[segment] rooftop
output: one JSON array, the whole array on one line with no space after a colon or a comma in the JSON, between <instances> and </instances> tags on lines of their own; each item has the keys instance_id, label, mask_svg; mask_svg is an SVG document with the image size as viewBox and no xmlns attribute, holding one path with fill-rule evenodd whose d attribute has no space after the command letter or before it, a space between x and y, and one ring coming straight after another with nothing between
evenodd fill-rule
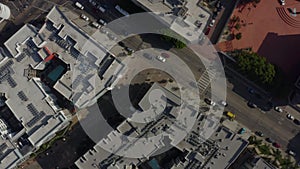
<instances>
[{"instance_id":1,"label":"rooftop","mask_svg":"<svg viewBox=\"0 0 300 169\"><path fill-rule=\"evenodd\" d=\"M106 45L104 46L93 38L96 37L99 41L98 37L105 37L103 33L96 32L91 36L80 29L71 21L75 14L63 8L54 7L49 13L47 17L50 22L48 22L46 27L40 31L41 33L46 32L49 36L47 39L47 45L52 50L59 54L62 60L70 65L70 71L67 71L57 82L54 86L55 89L68 99L73 100L76 106L81 107L88 105L91 100L96 100L99 96L107 91L106 89L111 86L115 78L116 69L122 69L122 64L113 57L107 53ZM99 77L97 72L101 62L105 62L108 58L112 58L113 60L103 73L101 78ZM61 43L65 44L65 48L59 47ZM57 40L51 41L52 36Z\"/></svg>"},{"instance_id":2,"label":"rooftop","mask_svg":"<svg viewBox=\"0 0 300 169\"><path fill-rule=\"evenodd\" d=\"M199 0L190 0L178 3L175 3L178 1L174 0L174 5L170 5L169 1L143 0L133 0L133 1L148 11L163 13L160 17L164 20L165 24L171 29L183 37L189 42L198 42L203 35L203 31L206 27L207 23L210 18L210 13L198 5ZM175 19L174 15L178 16L180 17ZM198 25L200 26L196 26L197 23L202 23ZM181 3L183 5L177 5Z\"/></svg>"},{"instance_id":3,"label":"rooftop","mask_svg":"<svg viewBox=\"0 0 300 169\"><path fill-rule=\"evenodd\" d=\"M113 152L118 156L122 156L122 160L125 153L127 158L128 157L136 158L137 162L139 157L149 157L165 146L164 140L167 135L163 134L162 132L170 129L171 134L167 136L169 136L172 143L170 144L176 144L176 140L178 136L184 134L181 132L186 132L184 128L181 123L177 122L170 117L166 117L163 113L159 114L156 114L156 120L152 121L143 122L143 118L147 118L149 114L143 112L137 111L132 114L129 118L117 127L117 130L113 131L108 134L107 138L103 138L97 145L103 148L107 151ZM175 107L181 105L181 101L179 97L173 94L156 83L152 85L152 86L144 97L139 104L142 109L148 110L149 106L154 106L159 107L159 105L149 105L146 100L152 97L148 95L155 95L155 99L161 99L162 103L166 101L165 99L170 99L171 102L168 102L168 106L175 106L172 108L167 108L164 113L167 114L171 113L176 116L180 116L179 113L174 113L180 110ZM93 157L97 161L103 161L107 163L111 158L104 157L98 153L96 154L85 161L79 159L75 164L80 168L87 168L91 165L90 162ZM157 89L163 90L165 94L165 98L161 96L162 93L156 93ZM194 111L190 110L183 109L182 111L186 112L186 115L190 115ZM131 164L138 164L133 162L131 158ZM136 122L142 119L142 123ZM124 135L129 136L124 138ZM144 137L139 139L142 135ZM176 130L177 132L173 132Z\"/></svg>"}]
</instances>

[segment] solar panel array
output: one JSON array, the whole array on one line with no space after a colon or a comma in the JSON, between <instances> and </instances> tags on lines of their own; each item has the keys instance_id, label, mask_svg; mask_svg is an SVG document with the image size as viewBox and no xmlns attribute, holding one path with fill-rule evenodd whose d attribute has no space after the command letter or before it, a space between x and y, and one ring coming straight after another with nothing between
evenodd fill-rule
<instances>
[{"instance_id":1,"label":"solar panel array","mask_svg":"<svg viewBox=\"0 0 300 169\"><path fill-rule=\"evenodd\" d=\"M27 105L27 109L31 112L33 116L37 116L39 112L32 103L31 103Z\"/></svg>"},{"instance_id":2,"label":"solar panel array","mask_svg":"<svg viewBox=\"0 0 300 169\"><path fill-rule=\"evenodd\" d=\"M7 80L9 76L9 72L7 69L1 72L0 73L0 83L2 83L2 82Z\"/></svg>"},{"instance_id":3,"label":"solar panel array","mask_svg":"<svg viewBox=\"0 0 300 169\"><path fill-rule=\"evenodd\" d=\"M23 91L19 91L21 92L17 92L19 93L17 94L21 100L26 101L28 100L28 98Z\"/></svg>"},{"instance_id":4,"label":"solar panel array","mask_svg":"<svg viewBox=\"0 0 300 169\"><path fill-rule=\"evenodd\" d=\"M14 61L10 60L9 61L4 64L4 65L0 67L0 83L2 83L4 81L9 79L10 78L10 74L13 74L14 72L11 67L12 64L13 66L13 62Z\"/></svg>"},{"instance_id":5,"label":"solar panel array","mask_svg":"<svg viewBox=\"0 0 300 169\"><path fill-rule=\"evenodd\" d=\"M0 145L0 152L3 153L4 153L4 152L8 147L6 143L4 143Z\"/></svg>"},{"instance_id":6,"label":"solar panel array","mask_svg":"<svg viewBox=\"0 0 300 169\"><path fill-rule=\"evenodd\" d=\"M17 86L17 84L15 80L14 80L10 75L7 79L8 84L13 88Z\"/></svg>"},{"instance_id":7,"label":"solar panel array","mask_svg":"<svg viewBox=\"0 0 300 169\"><path fill-rule=\"evenodd\" d=\"M32 40L28 40L26 43L28 47L34 50L36 50L36 46L34 42Z\"/></svg>"},{"instance_id":8,"label":"solar panel array","mask_svg":"<svg viewBox=\"0 0 300 169\"><path fill-rule=\"evenodd\" d=\"M83 76L82 75L78 75L75 79L72 84L72 88L75 89L76 89L81 82L83 78Z\"/></svg>"},{"instance_id":9,"label":"solar panel array","mask_svg":"<svg viewBox=\"0 0 300 169\"><path fill-rule=\"evenodd\" d=\"M17 62L21 62L26 56L26 54L25 53L21 53L16 59Z\"/></svg>"},{"instance_id":10,"label":"solar panel array","mask_svg":"<svg viewBox=\"0 0 300 169\"><path fill-rule=\"evenodd\" d=\"M30 120L27 124L28 127L32 127L33 126L46 115L44 111L42 111L40 112Z\"/></svg>"}]
</instances>

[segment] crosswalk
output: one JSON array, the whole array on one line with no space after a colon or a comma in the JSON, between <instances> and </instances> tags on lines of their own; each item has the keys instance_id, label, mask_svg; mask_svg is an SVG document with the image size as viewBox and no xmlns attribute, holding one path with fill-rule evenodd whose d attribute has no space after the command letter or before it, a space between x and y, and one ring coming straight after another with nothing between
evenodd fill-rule
<instances>
[{"instance_id":1,"label":"crosswalk","mask_svg":"<svg viewBox=\"0 0 300 169\"><path fill-rule=\"evenodd\" d=\"M198 81L198 82L197 86L198 84L200 94L203 94L206 90L209 85L210 85L211 81L215 78L216 74L214 70L212 69L206 69Z\"/></svg>"}]
</instances>

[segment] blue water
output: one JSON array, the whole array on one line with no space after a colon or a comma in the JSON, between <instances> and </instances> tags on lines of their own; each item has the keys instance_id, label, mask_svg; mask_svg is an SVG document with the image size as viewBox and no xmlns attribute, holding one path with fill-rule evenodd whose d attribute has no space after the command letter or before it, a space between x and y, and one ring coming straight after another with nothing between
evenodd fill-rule
<instances>
[{"instance_id":1,"label":"blue water","mask_svg":"<svg viewBox=\"0 0 300 169\"><path fill-rule=\"evenodd\" d=\"M156 159L153 159L147 163L151 166L152 169L160 169L160 167Z\"/></svg>"},{"instance_id":2,"label":"blue water","mask_svg":"<svg viewBox=\"0 0 300 169\"><path fill-rule=\"evenodd\" d=\"M48 76L52 81L57 81L59 77L60 77L64 70L64 67L60 65L59 66L50 72Z\"/></svg>"}]
</instances>

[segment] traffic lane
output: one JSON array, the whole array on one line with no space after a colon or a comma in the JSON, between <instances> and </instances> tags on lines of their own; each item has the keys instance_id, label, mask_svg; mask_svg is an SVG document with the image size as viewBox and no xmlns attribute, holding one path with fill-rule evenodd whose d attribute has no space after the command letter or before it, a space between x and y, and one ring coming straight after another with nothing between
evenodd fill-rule
<instances>
[{"instance_id":1,"label":"traffic lane","mask_svg":"<svg viewBox=\"0 0 300 169\"><path fill-rule=\"evenodd\" d=\"M247 100L242 101L241 97L237 95L233 92L229 90L227 94L227 101L229 105L227 109L231 111L237 115L236 120L244 125L248 128L253 131L262 131L265 135L265 137L270 137L274 139L283 146L284 150L287 146L290 140L299 132L299 127L285 117L285 114L276 112L275 111L263 112L257 109L252 109L247 106Z\"/></svg>"},{"instance_id":2,"label":"traffic lane","mask_svg":"<svg viewBox=\"0 0 300 169\"><path fill-rule=\"evenodd\" d=\"M83 0L79 1L84 7L84 9L83 11L87 12L87 13L97 20L102 19L106 21L107 23L119 18L123 16L114 9L115 8L109 5L106 5L106 3L97 3L97 6L93 6L92 4L85 0L86 1ZM105 6L105 12L102 12L96 7L101 4L103 6Z\"/></svg>"},{"instance_id":3,"label":"traffic lane","mask_svg":"<svg viewBox=\"0 0 300 169\"><path fill-rule=\"evenodd\" d=\"M170 52L181 58L186 64L194 74L195 78L198 80L205 69L205 67L197 55L187 48L181 49L176 49L172 48L172 49L168 51ZM150 48L153 46L149 43L145 43L139 36L134 36L129 38L124 41L125 45L135 50L136 51L142 49ZM156 38L152 38L149 36L151 43L155 43L156 45L162 43L166 43L166 42Z\"/></svg>"}]
</instances>

